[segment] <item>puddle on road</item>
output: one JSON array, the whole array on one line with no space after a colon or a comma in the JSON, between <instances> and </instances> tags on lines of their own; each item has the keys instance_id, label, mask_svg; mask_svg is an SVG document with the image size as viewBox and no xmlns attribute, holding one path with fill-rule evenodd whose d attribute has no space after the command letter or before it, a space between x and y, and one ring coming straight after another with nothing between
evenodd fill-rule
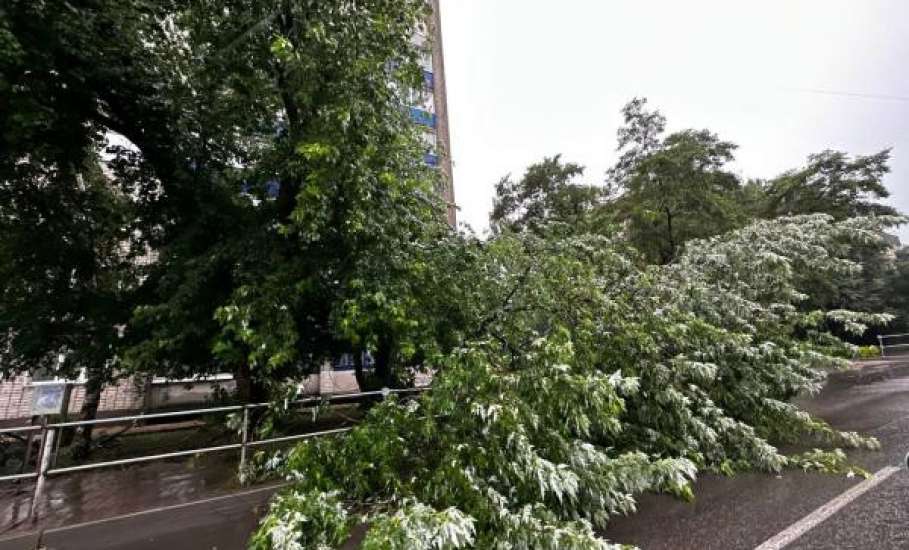
<instances>
[{"instance_id":1,"label":"puddle on road","mask_svg":"<svg viewBox=\"0 0 909 550\"><path fill-rule=\"evenodd\" d=\"M168 462L161 462L50 477L46 486L45 497L39 507L40 519L38 525L43 528L51 528L76 523L107 518L157 507L188 502L225 493L239 488L237 476L237 457L229 453L219 456L207 456L196 459ZM0 535L31 530L28 514L35 482L30 481L17 484L7 482L0 485Z\"/></svg>"}]
</instances>

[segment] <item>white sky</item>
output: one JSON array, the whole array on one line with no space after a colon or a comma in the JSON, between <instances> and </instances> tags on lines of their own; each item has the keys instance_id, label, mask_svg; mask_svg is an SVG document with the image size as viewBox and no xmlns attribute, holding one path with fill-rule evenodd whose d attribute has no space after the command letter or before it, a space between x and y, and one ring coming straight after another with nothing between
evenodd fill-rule
<instances>
[{"instance_id":1,"label":"white sky","mask_svg":"<svg viewBox=\"0 0 909 550\"><path fill-rule=\"evenodd\" d=\"M634 96L645 96L669 118L669 129L708 128L740 146L735 167L744 177L769 177L803 164L808 154L830 148L865 155L893 146L892 172L886 180L894 204L909 213L909 0L764 0L751 2L720 0L441 0L456 199L461 209L458 220L485 230L495 182L510 172L519 177L528 165L555 153L587 167L587 181L600 182L615 158L615 133L621 121L619 109ZM902 241L909 242L909 227L901 230Z\"/></svg>"}]
</instances>

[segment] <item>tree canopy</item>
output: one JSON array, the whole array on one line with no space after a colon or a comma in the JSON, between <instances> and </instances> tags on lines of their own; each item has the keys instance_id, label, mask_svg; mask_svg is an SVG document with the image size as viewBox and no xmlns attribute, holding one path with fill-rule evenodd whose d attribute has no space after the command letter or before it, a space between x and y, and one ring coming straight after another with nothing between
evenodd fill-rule
<instances>
[{"instance_id":1,"label":"tree canopy","mask_svg":"<svg viewBox=\"0 0 909 550\"><path fill-rule=\"evenodd\" d=\"M827 150L810 156L805 167L789 171L765 183L763 189L766 199L756 213L764 217L818 213L826 213L838 219L869 215L892 216L897 214L897 210L878 201L891 196L882 180L889 171L890 149L871 155L852 158L844 152Z\"/></svg>"},{"instance_id":2,"label":"tree canopy","mask_svg":"<svg viewBox=\"0 0 909 550\"><path fill-rule=\"evenodd\" d=\"M539 231L543 226L552 227L554 222L565 224L575 231L590 221L592 210L601 205L606 197L605 189L599 186L580 183L576 180L584 175L584 168L576 164L562 162L560 157L555 155L529 167L521 180L514 182L510 176L500 180L496 186L496 197L489 221L493 231L520 231L526 229Z\"/></svg>"},{"instance_id":3,"label":"tree canopy","mask_svg":"<svg viewBox=\"0 0 909 550\"><path fill-rule=\"evenodd\" d=\"M392 400L372 410L366 422L343 437L306 441L287 455L281 468L295 481L276 501L253 541L253 548L340 547L358 522L368 524L364 548L612 548L597 533L613 515L634 511L635 495L647 491L666 491L688 498L696 471L780 470L787 467L851 470L840 451L784 455L771 442L795 441L875 448L875 440L837 431L787 401L794 395L819 389L824 370L842 365L851 348L826 331L825 319L836 318L857 332L888 317L843 311L802 311L797 305L806 298L796 287L801 274L821 271L834 276L855 271L856 264L837 255L842 241L861 242L881 227L873 218L840 222L818 215L757 223L727 235L691 243L672 265L639 267L627 257L626 246L592 234L548 239L529 232L507 233L483 245L477 256L476 287L456 301L473 327L454 352L428 360L436 374L431 391L407 404Z\"/></svg>"},{"instance_id":4,"label":"tree canopy","mask_svg":"<svg viewBox=\"0 0 909 550\"><path fill-rule=\"evenodd\" d=\"M46 194L62 202L85 171L103 173L101 186L126 206L116 227L145 259L131 284L138 287L129 305L122 344L107 352L134 370L178 377L227 371L236 373L242 387L272 383L313 371L326 359L355 345L389 344L388 356L400 355L402 324L389 319L389 306L372 311L383 322L369 322L350 303L386 295L403 302L401 278L412 275L420 243L447 233L434 192L438 175L422 163L422 146L404 108L408 90L424 85L418 59L422 52L410 39L427 21L426 2L374 0L359 3L294 1L209 3L102 1L76 5L61 1L37 3L16 0L3 7L2 94L13 110L4 113L4 161L9 170L55 171L57 159L41 157L39 151L64 140L71 177L58 179ZM7 170L3 185L31 202L39 195L26 192L24 177ZM43 284L40 272L21 273L16 286ZM56 226L57 239L77 239L83 228ZM95 250L98 262L111 262L111 251ZM73 272L79 284L87 284L87 274ZM17 231L27 232L27 220L21 219ZM59 294L47 293L44 300L59 301Z\"/></svg>"},{"instance_id":5,"label":"tree canopy","mask_svg":"<svg viewBox=\"0 0 909 550\"><path fill-rule=\"evenodd\" d=\"M614 205L618 219L625 224L629 239L650 261L664 264L672 261L686 241L718 234L738 226L742 221L737 203L741 186L737 177L725 166L732 161L736 145L720 139L709 130L684 130L665 135L666 120L659 112L646 110L646 100L636 98L623 109L625 125L618 131L620 158L609 174L609 183L619 195Z\"/></svg>"}]
</instances>

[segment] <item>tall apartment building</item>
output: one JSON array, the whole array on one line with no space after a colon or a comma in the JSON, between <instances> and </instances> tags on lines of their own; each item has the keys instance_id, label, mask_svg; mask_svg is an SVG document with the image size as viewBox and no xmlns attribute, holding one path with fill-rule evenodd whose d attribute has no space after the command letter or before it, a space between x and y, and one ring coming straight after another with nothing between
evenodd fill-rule
<instances>
[{"instance_id":1,"label":"tall apartment building","mask_svg":"<svg viewBox=\"0 0 909 550\"><path fill-rule=\"evenodd\" d=\"M456 226L456 215L447 102L445 71L441 18L439 0L431 0L433 14L427 25L426 33L419 33L413 39L419 46L427 46L427 54L422 60L425 88L421 93L415 95L415 102L410 107L412 119L425 128L424 137L429 147L426 156L427 164L437 167L441 174L442 187L439 191L448 206L447 218L450 225Z\"/></svg>"}]
</instances>

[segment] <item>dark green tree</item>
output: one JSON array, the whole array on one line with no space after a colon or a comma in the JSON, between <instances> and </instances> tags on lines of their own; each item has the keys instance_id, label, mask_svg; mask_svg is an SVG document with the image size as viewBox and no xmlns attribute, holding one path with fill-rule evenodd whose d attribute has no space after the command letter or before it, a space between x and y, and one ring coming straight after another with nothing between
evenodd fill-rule
<instances>
[{"instance_id":1,"label":"dark green tree","mask_svg":"<svg viewBox=\"0 0 909 550\"><path fill-rule=\"evenodd\" d=\"M118 376L118 352L122 347L123 328L131 316L141 275L138 259L146 250L136 232L136 205L130 188L120 186L100 162L106 143L103 129L91 119L98 108L79 71L64 70L68 58L62 45L53 41L70 12L62 6L57 18L46 27L29 19L43 7L14 1L0 8L0 126L0 371L6 377L22 372L72 379L87 375L81 417L94 418L103 386ZM86 428L80 451L87 451L92 431ZM77 29L83 22L75 18L65 24Z\"/></svg>"},{"instance_id":2,"label":"dark green tree","mask_svg":"<svg viewBox=\"0 0 909 550\"><path fill-rule=\"evenodd\" d=\"M617 163L609 172L608 181L617 195L613 205L614 216L624 225L629 239L651 262L664 264L673 260L684 243L690 239L711 236L729 230L741 223L739 201L741 186L738 177L726 168L736 148L734 144L721 140L708 130L685 130L665 135L666 119L657 111L647 111L645 99L634 99L622 109L626 125L618 131L618 150L622 153Z\"/></svg>"},{"instance_id":3,"label":"dark green tree","mask_svg":"<svg viewBox=\"0 0 909 550\"><path fill-rule=\"evenodd\" d=\"M559 223L575 230L590 229L593 214L606 198L606 190L601 186L585 184L577 180L583 176L584 167L573 163L563 163L557 154L529 167L522 178L516 182L508 175L496 184L496 195L489 223L495 233L505 230L520 231L526 230L541 231L547 225Z\"/></svg>"},{"instance_id":4,"label":"dark green tree","mask_svg":"<svg viewBox=\"0 0 909 550\"><path fill-rule=\"evenodd\" d=\"M122 340L125 348L109 354L133 371L179 377L234 371L242 399L264 399L268 385L304 375L353 345L387 345L378 357L402 357L400 325L350 322L351 303L399 286L403 259L416 255L428 238L447 233L434 190L439 175L422 164L422 146L404 108L411 90L424 85L412 36L427 20L428 6L420 0L369 0L361 2L285 0L202 3L97 0L78 4L55 0L40 3L12 0L0 12L3 100L14 108L4 114L2 131L10 145L7 166L53 171L51 162L23 152L57 138L55 132L88 134L73 151L82 151L73 166L101 165L110 191L130 203L127 219L121 220L137 250L131 262L142 273ZM17 174L4 175L4 185L18 192L24 184ZM76 239L79 227L60 234L60 240ZM50 292L42 298L51 302L62 297ZM51 128L41 116L61 121Z\"/></svg>"},{"instance_id":5,"label":"dark green tree","mask_svg":"<svg viewBox=\"0 0 909 550\"><path fill-rule=\"evenodd\" d=\"M895 268L887 280L886 294L891 298L889 305L897 316L891 327L895 332L904 333L909 333L909 247L903 247L896 254Z\"/></svg>"},{"instance_id":6,"label":"dark green tree","mask_svg":"<svg viewBox=\"0 0 909 550\"><path fill-rule=\"evenodd\" d=\"M889 173L890 149L872 155L851 157L843 152L828 150L810 156L806 166L786 172L763 185L764 199L755 214L761 217L771 218L780 216L819 213L826 213L839 220L851 217L873 215L898 215L895 208L879 203L881 199L887 198L890 194L883 182L885 175Z\"/></svg>"},{"instance_id":7,"label":"dark green tree","mask_svg":"<svg viewBox=\"0 0 909 550\"><path fill-rule=\"evenodd\" d=\"M0 368L4 377L24 372L73 380L85 374L85 393L80 418L94 419L104 385L118 378L118 352L122 347L122 330L131 315L139 279L136 248L130 232L131 202L113 188L91 154L50 145L17 152L0 162ZM84 428L79 453L89 451L91 428Z\"/></svg>"}]
</instances>

